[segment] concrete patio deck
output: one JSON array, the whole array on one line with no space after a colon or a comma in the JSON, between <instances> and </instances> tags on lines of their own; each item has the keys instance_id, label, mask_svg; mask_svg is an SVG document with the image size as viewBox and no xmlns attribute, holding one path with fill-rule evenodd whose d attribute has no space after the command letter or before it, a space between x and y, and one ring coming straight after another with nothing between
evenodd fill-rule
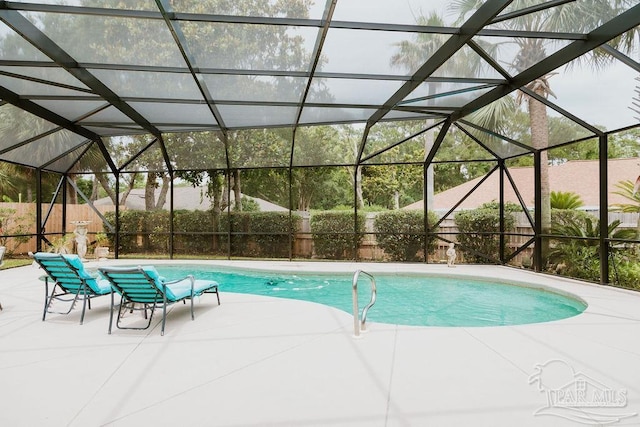
<instances>
[{"instance_id":1,"label":"concrete patio deck","mask_svg":"<svg viewBox=\"0 0 640 427\"><path fill-rule=\"evenodd\" d=\"M267 269L341 271L454 273L458 275L496 277L548 286L579 296L590 305L585 312L572 318L546 323L504 327L414 327L373 323L361 338L353 338L353 317L339 310L314 303L221 292L222 305L218 306L213 295L205 295L195 302L195 321L190 320L188 307L178 304L170 308L165 335L161 337L157 317L148 331L116 331L108 336L109 297L95 299L81 327L79 308L67 316L51 314L41 322L44 286L38 279L42 271L32 266L0 271L0 301L5 309L0 312L0 426L150 426L525 426L640 425L640 294L502 267L462 265L448 270L444 265L339 263L241 262L231 261L202 263L256 266ZM109 260L103 266L142 262Z\"/></svg>"}]
</instances>

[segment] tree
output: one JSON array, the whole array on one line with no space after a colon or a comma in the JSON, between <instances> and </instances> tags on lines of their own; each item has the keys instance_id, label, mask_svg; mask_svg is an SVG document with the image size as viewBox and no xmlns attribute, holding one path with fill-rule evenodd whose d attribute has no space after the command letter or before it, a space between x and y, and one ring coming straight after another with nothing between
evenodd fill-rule
<instances>
[{"instance_id":1,"label":"tree","mask_svg":"<svg viewBox=\"0 0 640 427\"><path fill-rule=\"evenodd\" d=\"M574 210L584 205L584 204L579 195L572 192L552 191L550 195L550 203L552 209L557 209Z\"/></svg>"},{"instance_id":2,"label":"tree","mask_svg":"<svg viewBox=\"0 0 640 427\"><path fill-rule=\"evenodd\" d=\"M555 270L572 277L596 281L600 275L598 259L600 232L600 221L587 215L582 219L577 218L569 219L565 222L555 224L552 233L562 236L577 237L573 239L559 239L550 251L549 257L555 261ZM634 230L619 228L621 221L616 220L607 225L607 239L631 239L636 235Z\"/></svg>"},{"instance_id":3,"label":"tree","mask_svg":"<svg viewBox=\"0 0 640 427\"><path fill-rule=\"evenodd\" d=\"M623 0L614 2L586 1L546 8L540 11L523 15L496 23L495 27L510 30L519 30L533 32L551 32L569 29L577 33L586 33L596 26L615 16L629 5L628 1ZM546 105L532 97L519 95L518 100L525 101L530 120L531 140L533 149L540 153L541 197L541 222L540 226L542 234L548 234L551 229L550 190L548 171L549 123ZM557 40L542 38L508 38L496 48L516 48L517 52L512 63L506 64L517 74L529 68L547 57L547 51ZM555 96L551 88L550 79L554 73L539 77L525 86L535 94L546 99L550 96ZM467 14L479 8L484 2L480 0L455 0L451 5L451 9L459 15L461 22ZM595 51L581 59L588 60L593 67L602 67L613 58ZM629 53L633 47L633 35L616 38L611 43ZM535 0L520 0L517 7L522 9L540 4ZM549 241L543 238L542 266L547 257Z\"/></svg>"},{"instance_id":4,"label":"tree","mask_svg":"<svg viewBox=\"0 0 640 427\"><path fill-rule=\"evenodd\" d=\"M401 67L413 73L424 63L424 59L430 57L447 39L449 35L429 34L421 34L417 35L413 41L406 40L397 44L398 52L392 56L391 61L392 65ZM432 164L427 165L427 178L425 195L429 206L433 205L432 204L434 193L434 169ZM418 16L415 21L419 25L444 27L444 20L437 13L433 13L428 16ZM434 143L434 130L430 130L424 133L424 149L425 157L431 150ZM429 95L436 93L438 83L429 83ZM427 119L425 123L425 129L434 124L433 119Z\"/></svg>"},{"instance_id":5,"label":"tree","mask_svg":"<svg viewBox=\"0 0 640 427\"><path fill-rule=\"evenodd\" d=\"M639 214L636 230L636 238L640 237L640 192L637 191L634 183L629 180L625 180L617 183L616 186L619 190L614 193L624 197L630 201L630 203L613 205L611 210L627 213L635 213Z\"/></svg>"}]
</instances>

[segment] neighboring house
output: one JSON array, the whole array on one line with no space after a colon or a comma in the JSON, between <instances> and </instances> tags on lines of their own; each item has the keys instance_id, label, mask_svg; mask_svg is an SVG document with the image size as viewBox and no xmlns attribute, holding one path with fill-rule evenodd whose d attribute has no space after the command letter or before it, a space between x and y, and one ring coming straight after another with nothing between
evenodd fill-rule
<instances>
[{"instance_id":1,"label":"neighboring house","mask_svg":"<svg viewBox=\"0 0 640 427\"><path fill-rule=\"evenodd\" d=\"M174 187L174 197L173 204L174 210L206 210L210 209L212 201L207 197L203 188L187 186L189 187ZM145 206L144 189L133 189L128 196L125 202L125 207L134 210L144 210ZM287 213L288 209L265 200L249 196L243 195L243 197L253 200L258 204L261 212L272 212L277 211ZM109 197L96 200L93 204L96 206L114 205ZM169 195L167 195L167 200L162 208L168 210L170 206ZM156 189L156 201L161 189ZM233 202L233 193L231 193L231 198Z\"/></svg>"},{"instance_id":2,"label":"neighboring house","mask_svg":"<svg viewBox=\"0 0 640 427\"><path fill-rule=\"evenodd\" d=\"M583 209L594 210L599 210L599 163L596 159L586 161L570 161L560 165L549 167L549 177L551 191L571 192L579 195L584 204ZM630 203L627 198L613 193L620 190L615 186L618 182L628 180L634 182L640 174L640 159L636 158L627 159L610 159L608 163L608 205ZM475 209L484 203L499 200L499 174L497 170L461 204L457 209ZM438 211L445 211L450 209L481 181L483 177L478 177L463 184L439 193L434 196L434 206L429 208ZM534 172L532 167L516 167L508 169L523 200L529 208L534 208ZM519 203L515 193L508 179L504 177L505 193L504 198L505 202ZM402 209L423 209L423 201L418 201L407 206Z\"/></svg>"}]
</instances>

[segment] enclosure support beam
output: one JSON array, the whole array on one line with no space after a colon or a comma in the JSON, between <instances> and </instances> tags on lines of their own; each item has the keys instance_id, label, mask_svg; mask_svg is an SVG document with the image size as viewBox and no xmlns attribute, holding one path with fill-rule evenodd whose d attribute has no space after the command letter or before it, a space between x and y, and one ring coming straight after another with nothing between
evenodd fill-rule
<instances>
[{"instance_id":1,"label":"enclosure support beam","mask_svg":"<svg viewBox=\"0 0 640 427\"><path fill-rule=\"evenodd\" d=\"M42 211L41 200L42 190L41 175L41 171L39 168L35 170L36 178L36 232L37 236L36 247L36 252L40 252L42 248L43 232L44 232L42 222Z\"/></svg>"},{"instance_id":2,"label":"enclosure support beam","mask_svg":"<svg viewBox=\"0 0 640 427\"><path fill-rule=\"evenodd\" d=\"M542 204L541 200L542 196L541 185L541 152L538 150L534 152L534 193L535 193L534 228L535 242L534 247L533 266L535 272L542 272L542 243L543 239L542 235Z\"/></svg>"},{"instance_id":3,"label":"enclosure support beam","mask_svg":"<svg viewBox=\"0 0 640 427\"><path fill-rule=\"evenodd\" d=\"M67 204L68 192L67 187L68 179L68 175L64 174L61 179L62 199L62 238L66 237L67 231ZM52 204L55 202L55 199L51 200Z\"/></svg>"},{"instance_id":4,"label":"enclosure support beam","mask_svg":"<svg viewBox=\"0 0 640 427\"><path fill-rule=\"evenodd\" d=\"M174 173L171 169L169 172L170 178L170 197L169 220L169 258L174 260L174 218L175 220L174 211L174 181L175 177Z\"/></svg>"},{"instance_id":5,"label":"enclosure support beam","mask_svg":"<svg viewBox=\"0 0 640 427\"><path fill-rule=\"evenodd\" d=\"M600 203L599 210L599 244L600 266L600 284L609 284L609 256L608 223L608 137L606 134L599 137L599 171L600 195L599 199Z\"/></svg>"},{"instance_id":6,"label":"enclosure support beam","mask_svg":"<svg viewBox=\"0 0 640 427\"><path fill-rule=\"evenodd\" d=\"M505 252L505 241L506 243L505 234L505 212L504 205L505 201L504 192L505 192L504 177L505 162L504 159L499 159L498 163L499 165L499 198L500 202L499 211L500 231L499 242L500 246L499 251L499 259L501 264L504 264L506 259Z\"/></svg>"},{"instance_id":7,"label":"enclosure support beam","mask_svg":"<svg viewBox=\"0 0 640 427\"><path fill-rule=\"evenodd\" d=\"M120 229L120 208L119 210L120 202L120 183L119 179L120 175L120 171L119 170L115 172L115 223L114 246L114 255L115 259L119 259L119 251Z\"/></svg>"}]
</instances>

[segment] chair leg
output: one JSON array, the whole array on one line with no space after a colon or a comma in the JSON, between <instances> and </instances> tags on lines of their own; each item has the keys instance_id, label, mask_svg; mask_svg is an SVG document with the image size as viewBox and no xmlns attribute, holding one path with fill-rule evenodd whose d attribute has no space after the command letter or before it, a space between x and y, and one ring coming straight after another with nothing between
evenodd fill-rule
<instances>
[{"instance_id":1,"label":"chair leg","mask_svg":"<svg viewBox=\"0 0 640 427\"><path fill-rule=\"evenodd\" d=\"M110 312L110 316L109 325L108 334L111 334L112 328L113 317L114 305L114 294L115 293L111 292L111 297ZM122 302L121 300L121 304L122 306Z\"/></svg>"},{"instance_id":2,"label":"chair leg","mask_svg":"<svg viewBox=\"0 0 640 427\"><path fill-rule=\"evenodd\" d=\"M165 293L163 304L163 315L161 331L161 336L165 335L164 334L165 325L166 319L166 310L167 306L166 295Z\"/></svg>"},{"instance_id":3,"label":"chair leg","mask_svg":"<svg viewBox=\"0 0 640 427\"><path fill-rule=\"evenodd\" d=\"M55 292L55 284L53 290L51 297L49 297L48 288L48 277L45 277L45 296L44 309L42 319L42 321L45 321L46 315L51 298L53 298L53 292Z\"/></svg>"},{"instance_id":4,"label":"chair leg","mask_svg":"<svg viewBox=\"0 0 640 427\"><path fill-rule=\"evenodd\" d=\"M89 307L90 309L90 300L88 301L87 291L86 287L87 287L86 283L84 283L83 288L83 306L81 315L80 324L81 326L83 323L87 304L88 302L89 303Z\"/></svg>"}]
</instances>

